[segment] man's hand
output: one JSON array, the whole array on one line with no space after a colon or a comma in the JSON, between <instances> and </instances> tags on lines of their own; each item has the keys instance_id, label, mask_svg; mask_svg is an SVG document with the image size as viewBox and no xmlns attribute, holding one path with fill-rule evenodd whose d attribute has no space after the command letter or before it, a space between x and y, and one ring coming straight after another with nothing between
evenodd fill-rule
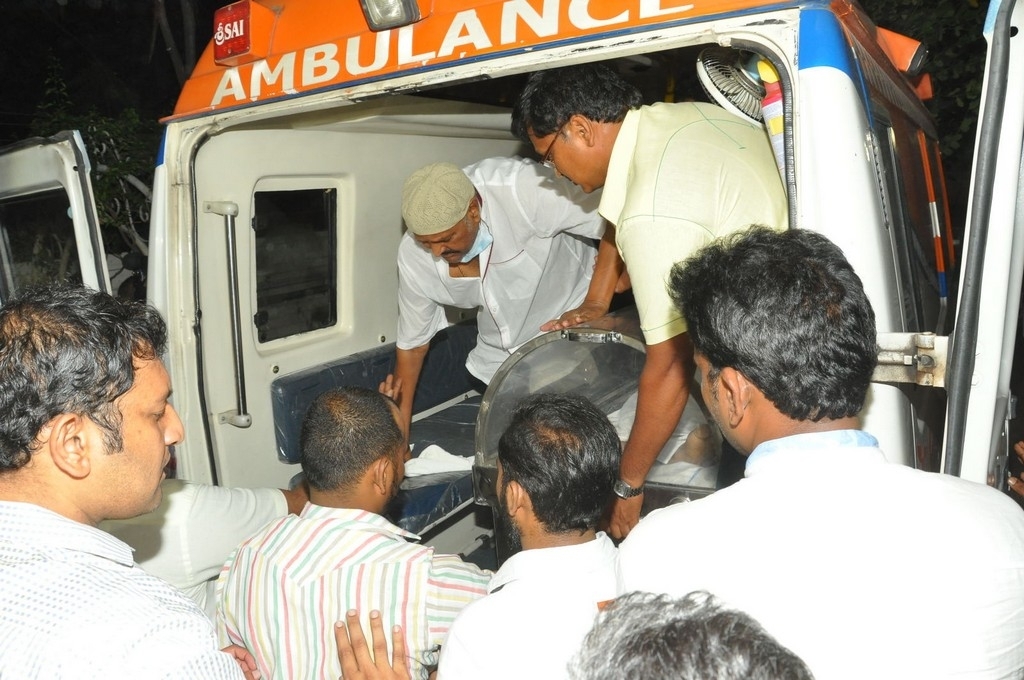
<instances>
[{"instance_id":1,"label":"man's hand","mask_svg":"<svg viewBox=\"0 0 1024 680\"><path fill-rule=\"evenodd\" d=\"M346 623L339 622L335 623L335 635L342 672L341 680L412 680L407 663L404 635L400 626L394 626L392 633L393 654L389 664L386 639L380 612L375 610L370 613L370 624L373 652L372 656L358 619L358 612L350 609L346 614Z\"/></svg>"},{"instance_id":2,"label":"man's hand","mask_svg":"<svg viewBox=\"0 0 1024 680\"><path fill-rule=\"evenodd\" d=\"M400 401L403 383L402 379L397 377L392 374L388 374L385 380L379 384L378 391L382 394L396 401L396 403Z\"/></svg>"},{"instance_id":3,"label":"man's hand","mask_svg":"<svg viewBox=\"0 0 1024 680\"><path fill-rule=\"evenodd\" d=\"M585 323L586 322L603 316L607 313L608 305L597 302L584 301L578 308L563 313L558 319L552 320L541 325L540 330L545 332L549 331L560 330Z\"/></svg>"},{"instance_id":4,"label":"man's hand","mask_svg":"<svg viewBox=\"0 0 1024 680\"><path fill-rule=\"evenodd\" d=\"M385 396L391 398L398 406L400 415L398 423L400 429L405 437L408 438L410 431L411 424L410 420L411 414L411 396L408 403L408 414L403 406L402 397L403 379L392 374L388 374L385 380L379 384L378 391Z\"/></svg>"},{"instance_id":5,"label":"man's hand","mask_svg":"<svg viewBox=\"0 0 1024 680\"><path fill-rule=\"evenodd\" d=\"M608 529L609 535L616 540L621 540L625 538L639 521L643 502L643 494L627 499L616 497L612 505Z\"/></svg>"},{"instance_id":6,"label":"man's hand","mask_svg":"<svg viewBox=\"0 0 1024 680\"><path fill-rule=\"evenodd\" d=\"M1018 477L1011 477L1008 481L1008 485L1011 490L1020 496L1024 496L1024 480ZM1024 441L1019 441L1014 444L1014 451L1020 460L1024 463Z\"/></svg>"},{"instance_id":7,"label":"man's hand","mask_svg":"<svg viewBox=\"0 0 1024 680\"><path fill-rule=\"evenodd\" d=\"M247 680L261 680L261 676L254 658L248 650L238 645L231 645L221 650L235 658Z\"/></svg>"}]
</instances>

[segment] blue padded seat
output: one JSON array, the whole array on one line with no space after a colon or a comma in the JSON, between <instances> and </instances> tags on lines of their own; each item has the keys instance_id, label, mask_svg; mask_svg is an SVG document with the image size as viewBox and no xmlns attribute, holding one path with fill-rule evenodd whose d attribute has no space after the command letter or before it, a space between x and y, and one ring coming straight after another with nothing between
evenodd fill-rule
<instances>
[{"instance_id":1,"label":"blue padded seat","mask_svg":"<svg viewBox=\"0 0 1024 680\"><path fill-rule=\"evenodd\" d=\"M378 347L334 360L277 378L271 386L276 446L279 460L296 465L300 459L299 440L303 416L314 399L328 389L344 386L358 386L375 390L394 368L395 343ZM422 370L414 402L414 413L425 411L474 390L464 363L476 340L476 324L463 322L442 330L433 339ZM403 485L392 520L407 530L420 533L440 521L456 508L473 498L471 475L469 471L409 478ZM414 456L430 444L436 444L451 453L468 457L474 454L474 430L481 397L473 397L413 423L410 435Z\"/></svg>"}]
</instances>

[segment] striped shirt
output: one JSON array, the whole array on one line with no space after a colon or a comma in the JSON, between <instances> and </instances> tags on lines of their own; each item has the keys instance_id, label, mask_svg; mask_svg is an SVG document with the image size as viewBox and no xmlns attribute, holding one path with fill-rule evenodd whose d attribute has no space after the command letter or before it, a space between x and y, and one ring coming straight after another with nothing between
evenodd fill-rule
<instances>
[{"instance_id":1,"label":"striped shirt","mask_svg":"<svg viewBox=\"0 0 1024 680\"><path fill-rule=\"evenodd\" d=\"M107 533L32 504L0 501L0 676L5 679L117 678L203 680L242 679L242 673L235 659L219 651L213 626L197 605L167 583L134 566L131 548Z\"/></svg>"},{"instance_id":2,"label":"striped shirt","mask_svg":"<svg viewBox=\"0 0 1024 680\"><path fill-rule=\"evenodd\" d=\"M242 544L225 565L217 583L217 623L223 644L240 644L252 652L264 678L337 678L341 672L335 650L334 625L350 608L359 610L367 630L370 610L381 610L386 631L396 624L403 627L413 674L426 679L428 666L436 665L440 647L454 618L465 605L485 595L490 573L451 555L435 555L432 548L409 542L419 538L371 512L307 504L302 513L276 520Z\"/></svg>"}]
</instances>

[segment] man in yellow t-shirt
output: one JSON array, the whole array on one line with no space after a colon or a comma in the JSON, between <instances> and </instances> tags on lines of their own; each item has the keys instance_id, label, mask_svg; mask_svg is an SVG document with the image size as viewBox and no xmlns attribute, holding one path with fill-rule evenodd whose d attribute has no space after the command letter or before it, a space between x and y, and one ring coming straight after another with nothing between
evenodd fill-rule
<instances>
[{"instance_id":1,"label":"man in yellow t-shirt","mask_svg":"<svg viewBox=\"0 0 1024 680\"><path fill-rule=\"evenodd\" d=\"M668 297L666 282L670 267L719 237L758 223L782 230L788 226L787 197L765 129L709 103L643 104L639 91L601 64L585 64L532 74L517 101L512 115L512 131L541 154L544 162L588 192L604 187L599 211L615 228L606 230L586 302L545 327L551 330L580 323L605 313L621 270L616 250L631 279L646 347L645 365L641 374L636 418L624 451L608 533L623 539L639 519L644 481L659 452L674 430L688 398L694 369L693 354L684 319Z\"/></svg>"}]
</instances>

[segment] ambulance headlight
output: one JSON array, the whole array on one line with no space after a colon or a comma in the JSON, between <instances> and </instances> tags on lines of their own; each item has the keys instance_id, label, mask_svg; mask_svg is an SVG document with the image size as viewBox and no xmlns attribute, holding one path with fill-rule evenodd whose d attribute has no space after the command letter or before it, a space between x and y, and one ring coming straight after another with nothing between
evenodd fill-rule
<instances>
[{"instance_id":1,"label":"ambulance headlight","mask_svg":"<svg viewBox=\"0 0 1024 680\"><path fill-rule=\"evenodd\" d=\"M360 4L369 26L374 31L378 31L395 28L413 23L420 20L421 16L420 10L416 0L360 0Z\"/></svg>"}]
</instances>

